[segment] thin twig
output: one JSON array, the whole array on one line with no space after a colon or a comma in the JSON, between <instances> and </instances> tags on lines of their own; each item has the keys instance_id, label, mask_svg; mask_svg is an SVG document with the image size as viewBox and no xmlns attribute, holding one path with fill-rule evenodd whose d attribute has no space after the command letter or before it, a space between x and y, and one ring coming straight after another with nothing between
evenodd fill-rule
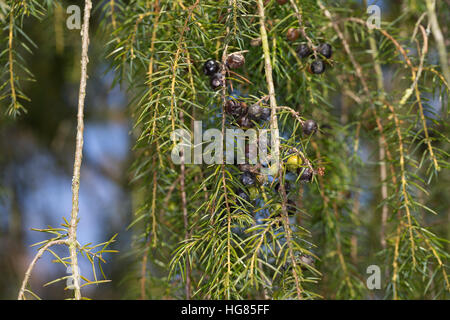
<instances>
[{"instance_id":1,"label":"thin twig","mask_svg":"<svg viewBox=\"0 0 450 320\"><path fill-rule=\"evenodd\" d=\"M295 4L295 0L290 0L290 3L295 12L295 15L297 18L301 34L308 42L309 46L313 51L314 49L314 53L316 56L316 49L312 41L308 35L306 34L303 22L303 18L301 13L296 3Z\"/></svg>"},{"instance_id":2,"label":"thin twig","mask_svg":"<svg viewBox=\"0 0 450 320\"><path fill-rule=\"evenodd\" d=\"M14 79L14 69L13 64L14 66L13 51L13 40L14 18L14 6L13 4L10 13L9 34L8 48L9 52L9 65L10 81L10 85L12 101L14 109L18 109L19 107L17 103L17 99L16 95Z\"/></svg>"},{"instance_id":3,"label":"thin twig","mask_svg":"<svg viewBox=\"0 0 450 320\"><path fill-rule=\"evenodd\" d=\"M230 289L229 291L231 272L231 213L229 201L228 196L228 190L226 184L225 166L225 162L223 160L221 166L221 171L222 177L221 179L224 195L225 204L227 212L227 267L226 282L227 291L226 293L227 299L230 299ZM222 105L222 115L221 130L222 136L225 136L226 109L225 107L226 103L226 99L227 83L225 75L226 75L226 68L222 68L222 74L224 78L224 82L221 93ZM227 55L228 49L228 44L230 31L228 25L226 28L226 34L224 38L225 42L224 49L222 55L222 65L226 66ZM226 20L226 24L228 24L229 16L230 18L231 8L228 8L228 15ZM229 5L231 5L231 0L229 0Z\"/></svg>"},{"instance_id":4,"label":"thin twig","mask_svg":"<svg viewBox=\"0 0 450 320\"><path fill-rule=\"evenodd\" d=\"M89 60L88 56L89 36L89 27L90 13L92 8L92 4L91 0L85 0L84 19L81 33L82 41L81 66L81 75L78 102L76 146L72 186L72 207L70 224L69 229L69 237L68 242L70 251L72 272L73 272L73 280L75 299L80 301L81 295L79 279L80 279L77 257L77 230L79 207L79 197L80 175L83 151L84 111L85 98L86 94L87 72L87 65Z\"/></svg>"},{"instance_id":5,"label":"thin twig","mask_svg":"<svg viewBox=\"0 0 450 320\"><path fill-rule=\"evenodd\" d=\"M61 240L52 240L50 241L39 250L30 264L25 274L24 279L22 283L21 288L18 295L18 300L24 300L25 298L24 294L26 290L26 287L31 276L33 270L37 262L45 252L47 250L52 246L62 244L68 244L68 240L64 239L59 239Z\"/></svg>"},{"instance_id":6,"label":"thin twig","mask_svg":"<svg viewBox=\"0 0 450 320\"><path fill-rule=\"evenodd\" d=\"M184 223L185 235L185 240L188 240L190 236L189 233L189 224L187 208L187 203L185 187L185 159L184 152L182 149L180 158L181 162L180 185L180 190L182 202L183 219ZM187 300L191 299L191 275L189 255L187 250L186 259L186 275L185 292ZM183 123L184 121L184 116L183 111L180 111L180 122Z\"/></svg>"}]
</instances>

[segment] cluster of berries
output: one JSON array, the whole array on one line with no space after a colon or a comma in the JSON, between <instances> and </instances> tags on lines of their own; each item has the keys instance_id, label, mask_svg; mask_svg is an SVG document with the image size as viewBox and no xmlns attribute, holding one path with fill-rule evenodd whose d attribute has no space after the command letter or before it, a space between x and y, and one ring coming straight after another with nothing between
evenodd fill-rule
<instances>
[{"instance_id":1,"label":"cluster of berries","mask_svg":"<svg viewBox=\"0 0 450 320\"><path fill-rule=\"evenodd\" d=\"M225 110L227 114L233 117L241 128L249 128L254 126L253 121L266 121L270 120L271 113L271 109L260 104L255 104L248 107L246 103L233 98L226 101ZM210 85L215 90L225 85L225 79L222 71L222 67L220 63L213 59L209 59L204 64L203 69L204 73L210 77ZM233 53L228 56L226 62L226 68L233 69L239 68L245 64L245 57L240 53Z\"/></svg>"},{"instance_id":2,"label":"cluster of berries","mask_svg":"<svg viewBox=\"0 0 450 320\"><path fill-rule=\"evenodd\" d=\"M225 85L225 77L222 71L222 67L218 62L213 59L208 59L205 63L203 68L204 74L210 77L210 84L213 90L217 90ZM239 68L244 65L245 61L244 56L240 53L233 53L228 56L226 62L227 68L232 69Z\"/></svg>"},{"instance_id":3,"label":"cluster of berries","mask_svg":"<svg viewBox=\"0 0 450 320\"><path fill-rule=\"evenodd\" d=\"M222 72L221 73L221 68L220 64L216 61L212 59L206 61L203 68L204 74L210 77L210 83L211 87L215 90L220 88L220 87L224 86L225 82L225 78Z\"/></svg>"},{"instance_id":4,"label":"cluster of berries","mask_svg":"<svg viewBox=\"0 0 450 320\"><path fill-rule=\"evenodd\" d=\"M253 127L255 122L262 121L269 121L271 117L271 110L268 106L261 102L256 103L249 106L244 102L234 98L229 98L225 104L225 110L226 114L234 118L239 127L246 129ZM250 165L248 161L249 157L248 145L246 145L245 158L245 164L240 164L239 168L241 172L240 180L243 186L247 187L247 192L242 189L237 190L236 194L243 205L247 202L256 199L258 192L255 184L264 182L264 178L257 174L258 165ZM204 74L210 77L210 84L213 90L217 90L225 85L224 68L220 63L213 59L209 59L204 64L203 68ZM313 170L306 166L302 166L302 159L291 150L288 158L284 165L289 171L298 173L300 182L308 182L312 181L313 175ZM227 56L225 68L230 69L235 69L244 65L245 60L242 54L238 53L234 53ZM308 136L313 135L318 129L316 122L312 120L308 120L303 123L303 133ZM293 215L296 211L296 203L292 200L288 200L287 204L288 214ZM273 210L276 216L281 214L281 204L276 204ZM318 49L320 53L326 57L332 55L322 50ZM301 52L305 57L312 54L312 49L307 53ZM290 189L290 184L286 182L285 187L287 193ZM279 182L275 186L275 190L279 193ZM311 68L317 68L314 61ZM299 51L296 52L300 55Z\"/></svg>"},{"instance_id":5,"label":"cluster of berries","mask_svg":"<svg viewBox=\"0 0 450 320\"><path fill-rule=\"evenodd\" d=\"M326 67L326 62L322 59L317 57L317 55L313 53L315 49L315 51L323 57L327 59L330 59L332 55L332 48L330 44L326 43L322 43L317 47L313 50L306 44L300 44L296 50L298 57L302 59L306 58L314 54L314 55L315 59L309 66L309 72L315 74L321 74L325 71Z\"/></svg>"},{"instance_id":6,"label":"cluster of berries","mask_svg":"<svg viewBox=\"0 0 450 320\"><path fill-rule=\"evenodd\" d=\"M314 60L309 66L308 71L313 74L322 74L326 69L326 64L324 60L317 56L316 52L326 59L330 59L332 55L332 48L330 44L326 43L323 43L315 48L311 48L308 44L301 44L297 47L296 51L299 58L303 59L308 57L314 54ZM300 30L297 28L289 28L286 36L289 41L294 41L298 39L300 35ZM286 4L289 0L277 0L277 3L281 5Z\"/></svg>"},{"instance_id":7,"label":"cluster of berries","mask_svg":"<svg viewBox=\"0 0 450 320\"><path fill-rule=\"evenodd\" d=\"M240 101L233 99L231 99L226 102L225 109L226 113L234 118L239 126L244 129L250 128L254 126L253 121L269 121L271 114L271 109L266 106L262 106L259 104L254 104L248 107L246 103L242 101Z\"/></svg>"}]
</instances>

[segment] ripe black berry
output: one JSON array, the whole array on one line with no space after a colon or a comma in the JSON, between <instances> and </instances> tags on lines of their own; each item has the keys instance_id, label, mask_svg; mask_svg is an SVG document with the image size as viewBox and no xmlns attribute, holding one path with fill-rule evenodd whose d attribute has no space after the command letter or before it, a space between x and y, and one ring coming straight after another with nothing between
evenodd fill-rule
<instances>
[{"instance_id":1,"label":"ripe black berry","mask_svg":"<svg viewBox=\"0 0 450 320\"><path fill-rule=\"evenodd\" d=\"M255 177L253 173L249 172L245 172L241 175L240 179L243 185L246 186L250 186L254 184L255 184Z\"/></svg>"},{"instance_id":2,"label":"ripe black berry","mask_svg":"<svg viewBox=\"0 0 450 320\"><path fill-rule=\"evenodd\" d=\"M295 28L289 28L286 36L289 41L294 41L299 37L300 33L299 29Z\"/></svg>"},{"instance_id":3,"label":"ripe black berry","mask_svg":"<svg viewBox=\"0 0 450 320\"><path fill-rule=\"evenodd\" d=\"M316 60L312 62L310 66L310 72L314 74L322 74L325 70L326 68L324 62L321 60Z\"/></svg>"},{"instance_id":4,"label":"ripe black berry","mask_svg":"<svg viewBox=\"0 0 450 320\"><path fill-rule=\"evenodd\" d=\"M262 108L260 119L264 121L269 121L271 116L271 109L269 108Z\"/></svg>"},{"instance_id":5,"label":"ripe black berry","mask_svg":"<svg viewBox=\"0 0 450 320\"><path fill-rule=\"evenodd\" d=\"M307 120L307 121L303 123L303 133L306 135L310 135L314 134L317 130L318 127L316 122L313 120Z\"/></svg>"},{"instance_id":6,"label":"ripe black berry","mask_svg":"<svg viewBox=\"0 0 450 320\"><path fill-rule=\"evenodd\" d=\"M244 65L245 61L245 60L244 56L240 53L233 53L228 56L226 61L227 65L230 69L234 69L239 68Z\"/></svg>"},{"instance_id":7,"label":"ripe black berry","mask_svg":"<svg viewBox=\"0 0 450 320\"><path fill-rule=\"evenodd\" d=\"M296 51L299 58L305 58L309 56L313 53L310 47L306 44L301 44L297 47Z\"/></svg>"},{"instance_id":8,"label":"ripe black berry","mask_svg":"<svg viewBox=\"0 0 450 320\"><path fill-rule=\"evenodd\" d=\"M249 128L253 127L253 124L249 117L246 115L242 115L238 120L238 125L243 128Z\"/></svg>"},{"instance_id":9,"label":"ripe black berry","mask_svg":"<svg viewBox=\"0 0 450 320\"><path fill-rule=\"evenodd\" d=\"M331 58L333 52L332 51L332 46L327 43L322 43L324 44L320 44L318 48L318 52L322 55L328 59Z\"/></svg>"},{"instance_id":10,"label":"ripe black berry","mask_svg":"<svg viewBox=\"0 0 450 320\"><path fill-rule=\"evenodd\" d=\"M220 68L220 66L218 62L212 59L210 59L206 61L203 68L205 75L211 76L218 72Z\"/></svg>"},{"instance_id":11,"label":"ripe black berry","mask_svg":"<svg viewBox=\"0 0 450 320\"><path fill-rule=\"evenodd\" d=\"M259 120L261 116L262 112L262 109L259 104L252 104L248 109L248 115L251 119L255 120Z\"/></svg>"},{"instance_id":12,"label":"ripe black berry","mask_svg":"<svg viewBox=\"0 0 450 320\"><path fill-rule=\"evenodd\" d=\"M312 180L313 176L313 171L309 168L305 168L301 174L300 179L300 181L305 182L310 182Z\"/></svg>"},{"instance_id":13,"label":"ripe black berry","mask_svg":"<svg viewBox=\"0 0 450 320\"><path fill-rule=\"evenodd\" d=\"M226 102L225 109L226 113L232 116L237 118L244 114L245 113L246 105L247 104L231 99Z\"/></svg>"},{"instance_id":14,"label":"ripe black berry","mask_svg":"<svg viewBox=\"0 0 450 320\"><path fill-rule=\"evenodd\" d=\"M210 83L211 87L215 90L219 88L224 86L225 82L225 78L223 74L219 73L215 73L211 78Z\"/></svg>"}]
</instances>

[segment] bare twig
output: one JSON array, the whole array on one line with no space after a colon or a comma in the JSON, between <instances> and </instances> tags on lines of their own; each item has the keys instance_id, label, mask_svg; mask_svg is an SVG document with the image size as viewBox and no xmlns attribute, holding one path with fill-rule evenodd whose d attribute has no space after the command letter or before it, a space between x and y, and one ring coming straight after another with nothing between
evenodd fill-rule
<instances>
[{"instance_id":1,"label":"bare twig","mask_svg":"<svg viewBox=\"0 0 450 320\"><path fill-rule=\"evenodd\" d=\"M439 166L431 144L428 128L425 117L421 98L419 89L418 84L419 79L423 70L423 66L426 55L428 51L428 37L424 28L420 25L420 29L422 33L424 44L423 42L422 54L421 54L419 67L418 67L415 80L414 85L416 96L418 103L420 116L422 123L423 128L425 137L425 141L428 147L429 152L435 168L437 171L441 171Z\"/></svg>"},{"instance_id":2,"label":"bare twig","mask_svg":"<svg viewBox=\"0 0 450 320\"><path fill-rule=\"evenodd\" d=\"M81 32L82 42L81 65L81 75L78 102L76 145L75 157L72 184L72 206L68 243L70 251L71 264L73 275L73 280L75 299L80 301L81 297L80 285L79 281L80 277L79 273L77 257L77 230L79 207L79 197L80 175L82 160L84 121L84 106L86 93L87 73L87 65L89 60L88 56L89 36L89 27L90 13L92 8L92 4L91 0L85 0L84 19Z\"/></svg>"},{"instance_id":3,"label":"bare twig","mask_svg":"<svg viewBox=\"0 0 450 320\"><path fill-rule=\"evenodd\" d=\"M312 41L308 36L305 31L304 25L303 22L303 18L301 13L295 1L296 0L290 0L290 3L295 12L299 25L300 31L301 32L303 37L307 40L310 48L315 52L314 54L316 54L316 51L315 47Z\"/></svg>"},{"instance_id":4,"label":"bare twig","mask_svg":"<svg viewBox=\"0 0 450 320\"><path fill-rule=\"evenodd\" d=\"M17 103L17 99L16 95L14 79L14 69L13 64L14 66L13 49L13 38L14 32L13 34L14 24L14 5L13 5L10 12L9 34L8 44L9 56L9 63L10 87L12 100L12 104L15 109L18 109L19 107Z\"/></svg>"},{"instance_id":5,"label":"bare twig","mask_svg":"<svg viewBox=\"0 0 450 320\"><path fill-rule=\"evenodd\" d=\"M278 111L279 110L283 110L287 111L292 114L293 117L302 125L304 124L304 120L301 119L300 114L291 108L287 106L277 106Z\"/></svg>"}]
</instances>

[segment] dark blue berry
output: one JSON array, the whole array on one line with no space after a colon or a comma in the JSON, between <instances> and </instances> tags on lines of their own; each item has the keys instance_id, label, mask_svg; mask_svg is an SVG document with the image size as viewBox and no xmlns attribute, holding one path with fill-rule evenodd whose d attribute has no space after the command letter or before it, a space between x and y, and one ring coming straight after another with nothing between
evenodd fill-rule
<instances>
[{"instance_id":1,"label":"dark blue berry","mask_svg":"<svg viewBox=\"0 0 450 320\"><path fill-rule=\"evenodd\" d=\"M256 121L259 120L262 114L262 109L260 105L258 104L252 104L248 109L248 114L250 118Z\"/></svg>"},{"instance_id":2,"label":"dark blue berry","mask_svg":"<svg viewBox=\"0 0 450 320\"><path fill-rule=\"evenodd\" d=\"M312 62L310 66L310 71L314 74L322 74L325 70L326 68L324 62L321 60L316 60Z\"/></svg>"},{"instance_id":3,"label":"dark blue berry","mask_svg":"<svg viewBox=\"0 0 450 320\"><path fill-rule=\"evenodd\" d=\"M206 61L203 68L205 75L211 76L218 72L220 68L220 66L218 62L212 59L210 59Z\"/></svg>"},{"instance_id":4,"label":"dark blue berry","mask_svg":"<svg viewBox=\"0 0 450 320\"><path fill-rule=\"evenodd\" d=\"M269 108L262 108L260 119L264 121L270 121L271 115L271 109Z\"/></svg>"},{"instance_id":5,"label":"dark blue berry","mask_svg":"<svg viewBox=\"0 0 450 320\"><path fill-rule=\"evenodd\" d=\"M242 102L240 102L236 100L231 99L226 102L225 109L226 113L232 116L237 118L244 114L245 114L246 104Z\"/></svg>"},{"instance_id":6,"label":"dark blue berry","mask_svg":"<svg viewBox=\"0 0 450 320\"><path fill-rule=\"evenodd\" d=\"M303 133L306 135L310 135L314 134L317 130L318 128L317 123L313 120L307 120L307 121L303 123Z\"/></svg>"},{"instance_id":7,"label":"dark blue berry","mask_svg":"<svg viewBox=\"0 0 450 320\"><path fill-rule=\"evenodd\" d=\"M331 58L333 51L332 53L332 48L330 44L326 43L324 43L319 45L318 49L317 49L320 54L328 59Z\"/></svg>"},{"instance_id":8,"label":"dark blue berry","mask_svg":"<svg viewBox=\"0 0 450 320\"><path fill-rule=\"evenodd\" d=\"M297 47L296 51L299 58L305 58L309 56L313 53L311 49L308 45L304 44L301 44Z\"/></svg>"},{"instance_id":9,"label":"dark blue berry","mask_svg":"<svg viewBox=\"0 0 450 320\"><path fill-rule=\"evenodd\" d=\"M250 172L245 172L241 175L240 179L243 185L246 186L250 186L254 184L255 184L255 175Z\"/></svg>"},{"instance_id":10,"label":"dark blue berry","mask_svg":"<svg viewBox=\"0 0 450 320\"><path fill-rule=\"evenodd\" d=\"M225 78L224 78L223 74L219 73L215 73L211 78L210 83L211 87L215 90L216 90L224 86L225 82Z\"/></svg>"}]
</instances>

